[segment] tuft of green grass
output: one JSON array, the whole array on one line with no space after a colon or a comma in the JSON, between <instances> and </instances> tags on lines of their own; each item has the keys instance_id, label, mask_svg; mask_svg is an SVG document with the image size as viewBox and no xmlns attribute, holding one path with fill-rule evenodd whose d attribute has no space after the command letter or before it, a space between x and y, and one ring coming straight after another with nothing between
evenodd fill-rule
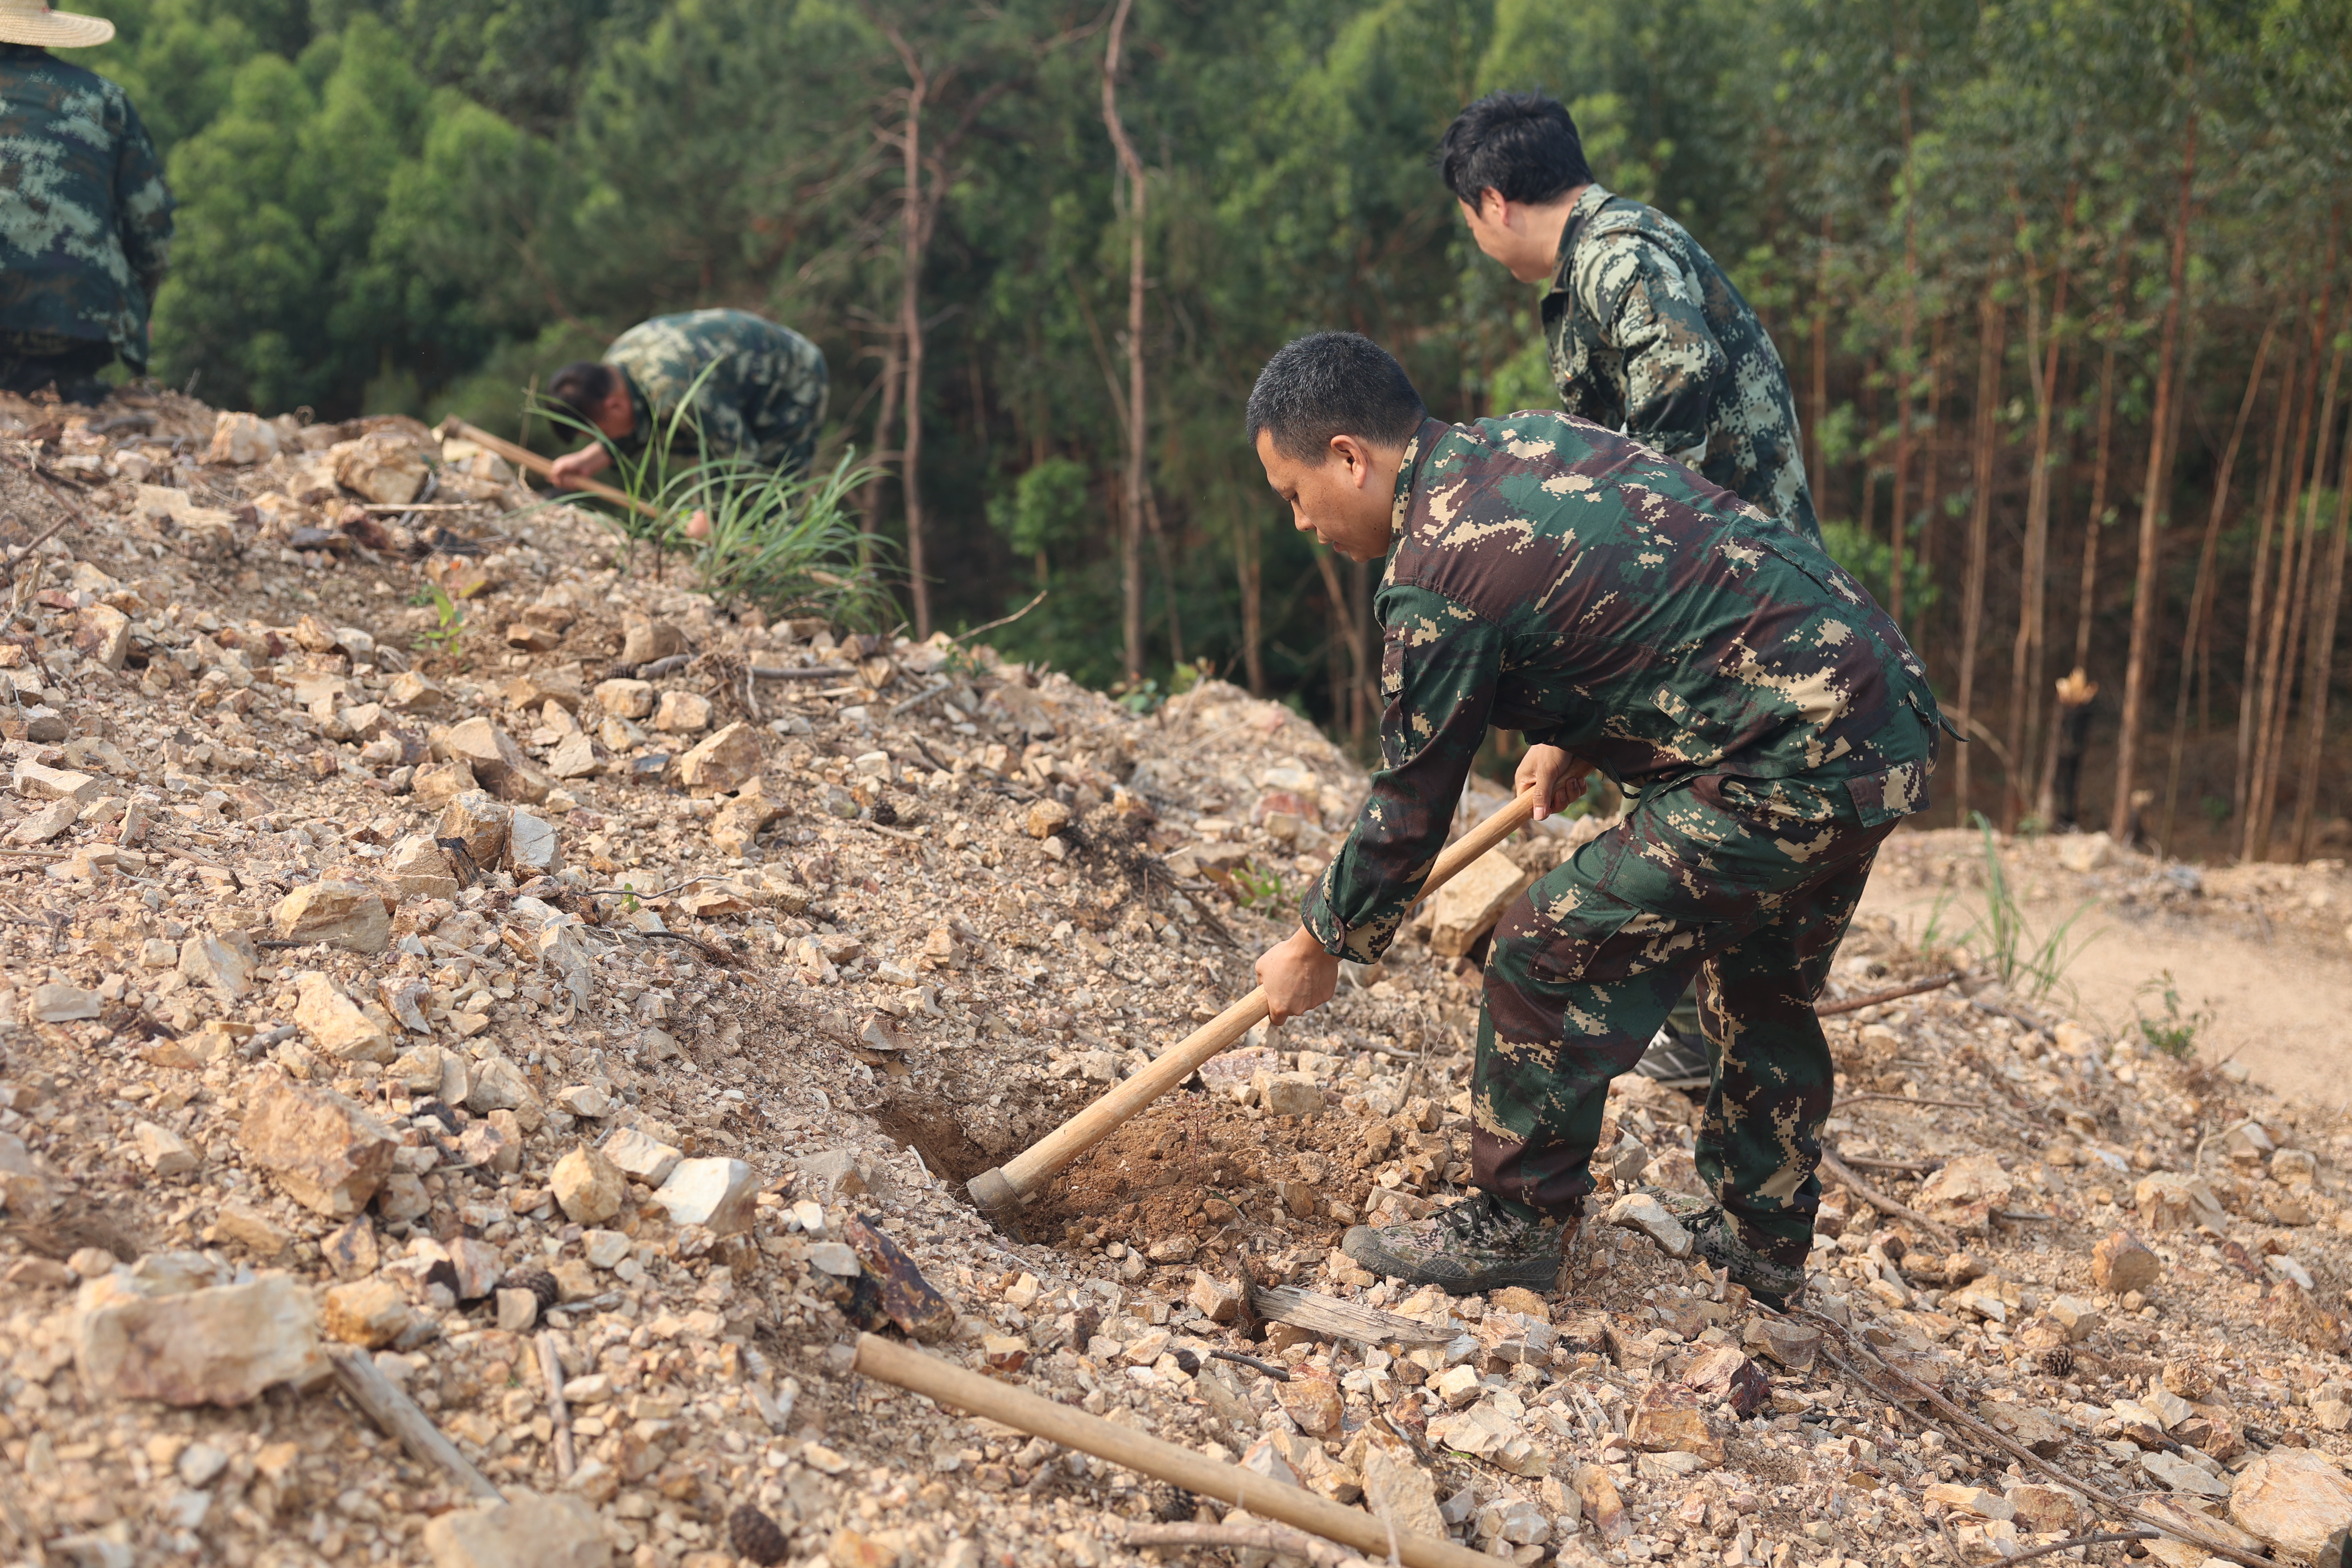
<instances>
[{"instance_id":1,"label":"tuft of green grass","mask_svg":"<svg viewBox=\"0 0 2352 1568\"><path fill-rule=\"evenodd\" d=\"M436 626L422 632L413 647L421 651L429 647L446 654L454 648L464 632L464 616L461 607L438 584L427 583L414 602L431 605L436 611Z\"/></svg>"},{"instance_id":2,"label":"tuft of green grass","mask_svg":"<svg viewBox=\"0 0 2352 1568\"><path fill-rule=\"evenodd\" d=\"M757 605L772 616L814 615L852 629L879 629L898 619L898 607L887 579L894 562L890 542L863 532L850 498L878 471L846 452L830 471L784 474L740 458L701 458L702 431L691 409L699 377L638 459L623 455L601 432L579 421L564 406L541 398L537 410L555 425L604 444L614 459L604 480L658 514L649 517L633 506L607 510L591 495L570 498L593 509L627 542L626 564L633 566L639 547L652 550L656 579L670 555L686 556L703 592ZM709 532L698 541L687 530L698 512L709 519Z\"/></svg>"},{"instance_id":3,"label":"tuft of green grass","mask_svg":"<svg viewBox=\"0 0 2352 1568\"><path fill-rule=\"evenodd\" d=\"M1269 914L1277 913L1290 904L1290 895L1278 871L1259 866L1254 861L1245 860L1233 868L1231 875L1240 896L1237 900L1242 908Z\"/></svg>"},{"instance_id":4,"label":"tuft of green grass","mask_svg":"<svg viewBox=\"0 0 2352 1568\"><path fill-rule=\"evenodd\" d=\"M1991 824L1981 813L1972 814L1982 838L1984 903L1971 925L1953 940L1993 973L2006 988L2033 1000L2044 997L2060 985L2072 963L2098 934L2069 942L2074 925L2093 905L2087 900L2047 934L2036 934L2028 922L2006 873ZM1922 938L1923 949L1939 941L1947 900L1939 899Z\"/></svg>"},{"instance_id":5,"label":"tuft of green grass","mask_svg":"<svg viewBox=\"0 0 2352 1568\"><path fill-rule=\"evenodd\" d=\"M2140 995L2158 993L2163 1005L2163 1016L2153 1019L2135 1005L2136 1021L2144 1039L2153 1050L2182 1061L2197 1055L2197 1033L2213 1020L2210 1011L2200 1009L2184 1013L2176 983L2168 969L2141 987Z\"/></svg>"}]
</instances>

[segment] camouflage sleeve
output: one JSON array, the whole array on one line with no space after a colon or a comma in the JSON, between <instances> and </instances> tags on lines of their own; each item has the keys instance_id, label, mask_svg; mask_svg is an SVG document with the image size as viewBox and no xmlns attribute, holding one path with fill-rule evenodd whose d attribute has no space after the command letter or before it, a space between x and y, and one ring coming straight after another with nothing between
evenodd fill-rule
<instances>
[{"instance_id":1,"label":"camouflage sleeve","mask_svg":"<svg viewBox=\"0 0 2352 1568\"><path fill-rule=\"evenodd\" d=\"M1386 633L1382 658L1382 761L1354 828L1303 904L1302 921L1330 952L1370 964L1384 952L1444 844L1475 752L1485 736L1504 653L1500 628L1444 595L1416 586L1391 584L1381 589L1375 608Z\"/></svg>"},{"instance_id":2,"label":"camouflage sleeve","mask_svg":"<svg viewBox=\"0 0 2352 1568\"><path fill-rule=\"evenodd\" d=\"M150 306L168 268L170 244L174 232L173 204L156 151L136 111L125 99L123 105L126 121L119 143L114 192L124 256Z\"/></svg>"},{"instance_id":3,"label":"camouflage sleeve","mask_svg":"<svg viewBox=\"0 0 2352 1568\"><path fill-rule=\"evenodd\" d=\"M1680 463L1696 469L1706 456L1710 412L1729 373L1729 358L1705 320L1701 288L1662 247L1634 234L1618 234L1598 240L1578 265L1579 304L1606 327L1607 338L1622 353L1626 389L1624 417L1626 432Z\"/></svg>"}]
</instances>

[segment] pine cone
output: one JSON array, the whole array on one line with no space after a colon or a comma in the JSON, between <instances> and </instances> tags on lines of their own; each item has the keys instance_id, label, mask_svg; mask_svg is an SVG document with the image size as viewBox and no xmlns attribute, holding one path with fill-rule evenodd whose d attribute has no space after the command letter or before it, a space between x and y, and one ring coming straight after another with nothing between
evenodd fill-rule
<instances>
[{"instance_id":1,"label":"pine cone","mask_svg":"<svg viewBox=\"0 0 2352 1568\"><path fill-rule=\"evenodd\" d=\"M775 1521L757 1507L747 1504L736 1507L727 1519L730 1540L737 1554L764 1567L784 1562L790 1554L790 1539Z\"/></svg>"},{"instance_id":2,"label":"pine cone","mask_svg":"<svg viewBox=\"0 0 2352 1568\"><path fill-rule=\"evenodd\" d=\"M2044 1351L2038 1358L2038 1369L2042 1375L2058 1379L2065 1378L2074 1370L2074 1359L2073 1350L2063 1345Z\"/></svg>"},{"instance_id":3,"label":"pine cone","mask_svg":"<svg viewBox=\"0 0 2352 1568\"><path fill-rule=\"evenodd\" d=\"M898 821L898 813L888 800L877 800L870 810L871 819L876 825L885 826L894 826Z\"/></svg>"},{"instance_id":4,"label":"pine cone","mask_svg":"<svg viewBox=\"0 0 2352 1568\"><path fill-rule=\"evenodd\" d=\"M557 1304L561 1297L561 1289L557 1280L548 1270L537 1268L522 1268L509 1271L501 1281L504 1288L531 1290L538 1302L541 1311L544 1312Z\"/></svg>"}]
</instances>

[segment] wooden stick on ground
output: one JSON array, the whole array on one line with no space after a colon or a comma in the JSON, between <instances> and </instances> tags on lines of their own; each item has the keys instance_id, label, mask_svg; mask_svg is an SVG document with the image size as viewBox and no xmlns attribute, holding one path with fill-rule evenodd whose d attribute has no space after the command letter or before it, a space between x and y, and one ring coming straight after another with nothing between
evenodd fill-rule
<instances>
[{"instance_id":1,"label":"wooden stick on ground","mask_svg":"<svg viewBox=\"0 0 2352 1568\"><path fill-rule=\"evenodd\" d=\"M1199 1067L1239 1040L1269 1015L1264 989L1258 986L1122 1084L1118 1084L1013 1160L971 1178L967 1193L983 1209L1005 1212L1025 1202L1055 1174L1164 1093L1188 1079ZM1532 789L1498 810L1441 853L1413 901L1427 898L1455 875L1529 822L1535 797Z\"/></svg>"},{"instance_id":2,"label":"wooden stick on ground","mask_svg":"<svg viewBox=\"0 0 2352 1568\"><path fill-rule=\"evenodd\" d=\"M445 420L437 432L445 437L454 436L474 442L515 465L545 477L551 477L552 461L541 456L452 416ZM568 487L632 509L658 521L662 516L659 510L645 501L596 480L583 478L566 481Z\"/></svg>"},{"instance_id":3,"label":"wooden stick on ground","mask_svg":"<svg viewBox=\"0 0 2352 1568\"><path fill-rule=\"evenodd\" d=\"M498 1502L506 1500L497 1488L444 1436L411 1398L377 1368L367 1352L352 1345L328 1345L323 1347L341 1388L387 1436L394 1437L414 1458L446 1468L475 1498Z\"/></svg>"},{"instance_id":4,"label":"wooden stick on ground","mask_svg":"<svg viewBox=\"0 0 2352 1568\"><path fill-rule=\"evenodd\" d=\"M537 1356L543 1378L552 1430L551 1447L559 1479L568 1480L573 1473L575 1463L572 1436L569 1422L568 1409L562 1392L564 1377L552 1331L544 1329L536 1338Z\"/></svg>"},{"instance_id":5,"label":"wooden stick on ground","mask_svg":"<svg viewBox=\"0 0 2352 1568\"><path fill-rule=\"evenodd\" d=\"M1825 1005L1817 1005L1814 1010L1817 1016L1835 1016L1945 988L1963 978L1958 971L1938 977Z\"/></svg>"},{"instance_id":6,"label":"wooden stick on ground","mask_svg":"<svg viewBox=\"0 0 2352 1568\"><path fill-rule=\"evenodd\" d=\"M1388 1553L1391 1535L1386 1524L1369 1514L1073 1408L871 1334L858 1336L852 1370L929 1397L942 1405L998 1422L1153 1478L1206 1499L1334 1541L1369 1555ZM1396 1535L1398 1555L1412 1568L1494 1568L1494 1558L1450 1542L1401 1531Z\"/></svg>"},{"instance_id":7,"label":"wooden stick on ground","mask_svg":"<svg viewBox=\"0 0 2352 1568\"><path fill-rule=\"evenodd\" d=\"M1850 1170L1834 1155L1824 1150L1820 1160L1820 1170L1835 1179L1874 1207L1889 1215L1916 1224L1929 1231L1943 1247L1956 1247L1958 1239L1955 1234L1939 1223L1879 1193Z\"/></svg>"},{"instance_id":8,"label":"wooden stick on ground","mask_svg":"<svg viewBox=\"0 0 2352 1568\"><path fill-rule=\"evenodd\" d=\"M1124 1542L1134 1548L1196 1547L1227 1551L1260 1551L1304 1562L1313 1568L1337 1568L1366 1561L1323 1540L1278 1525L1256 1523L1226 1524L1177 1523L1130 1526Z\"/></svg>"}]
</instances>

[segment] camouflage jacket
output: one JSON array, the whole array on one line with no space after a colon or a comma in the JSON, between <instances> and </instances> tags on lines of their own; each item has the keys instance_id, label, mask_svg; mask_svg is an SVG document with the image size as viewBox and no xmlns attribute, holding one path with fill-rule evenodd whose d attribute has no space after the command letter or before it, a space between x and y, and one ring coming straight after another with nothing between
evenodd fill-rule
<instances>
[{"instance_id":1,"label":"camouflage jacket","mask_svg":"<svg viewBox=\"0 0 2352 1568\"><path fill-rule=\"evenodd\" d=\"M739 310L709 310L651 319L627 331L606 349L604 359L625 373L635 418L631 436L614 444L625 457L640 458L656 437L669 439L675 423L677 442L691 447L698 425L705 456L741 458L765 468L801 468L812 458L828 393L828 374L823 353L809 340L788 329Z\"/></svg>"},{"instance_id":2,"label":"camouflage jacket","mask_svg":"<svg viewBox=\"0 0 2352 1568\"><path fill-rule=\"evenodd\" d=\"M147 329L152 300L167 267L173 206L153 145L124 91L116 84L35 47L0 44L0 329L13 335L111 343L126 364L143 371L148 360Z\"/></svg>"},{"instance_id":3,"label":"camouflage jacket","mask_svg":"<svg viewBox=\"0 0 2352 1568\"><path fill-rule=\"evenodd\" d=\"M1808 825L1834 816L1874 826L1925 808L1937 711L1924 669L1892 621L1817 542L1626 437L1549 411L1456 426L1427 419L1407 449L1395 486L1393 542L1374 606L1383 632L1381 763L1353 830L1307 900L1302 918L1330 952L1369 963L1381 954L1444 842L1473 759L1490 724L1570 750L1635 795L1710 775L1714 793L1784 835L1800 859Z\"/></svg>"},{"instance_id":4,"label":"camouflage jacket","mask_svg":"<svg viewBox=\"0 0 2352 1568\"><path fill-rule=\"evenodd\" d=\"M1593 184L1575 201L1561 237L1558 271L1540 309L1552 369L1566 412L1613 430L1622 429L1818 541L1819 530L1804 473L1797 415L1786 370L1761 323L1722 270L1685 229L1663 214Z\"/></svg>"}]
</instances>

